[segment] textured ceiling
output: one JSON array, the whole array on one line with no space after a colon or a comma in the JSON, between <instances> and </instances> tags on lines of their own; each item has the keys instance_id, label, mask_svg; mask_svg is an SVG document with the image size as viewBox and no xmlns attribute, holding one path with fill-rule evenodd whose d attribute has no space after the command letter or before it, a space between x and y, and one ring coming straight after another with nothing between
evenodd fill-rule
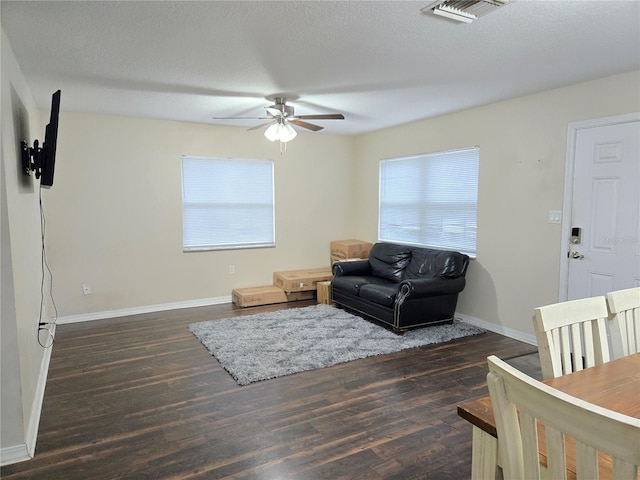
<instances>
[{"instance_id":1,"label":"textured ceiling","mask_svg":"<svg viewBox=\"0 0 640 480\"><path fill-rule=\"evenodd\" d=\"M251 127L259 121L213 121L212 116L263 116L270 97L283 94L299 115L342 111L347 119L314 122L326 126L325 132L351 134L370 131L462 109L640 68L640 1L584 0L517 0L470 24L457 23L420 12L431 0L417 1L124 1L1 1L1 23L39 106L48 110L52 91L62 89L61 110L126 115Z\"/></svg>"}]
</instances>

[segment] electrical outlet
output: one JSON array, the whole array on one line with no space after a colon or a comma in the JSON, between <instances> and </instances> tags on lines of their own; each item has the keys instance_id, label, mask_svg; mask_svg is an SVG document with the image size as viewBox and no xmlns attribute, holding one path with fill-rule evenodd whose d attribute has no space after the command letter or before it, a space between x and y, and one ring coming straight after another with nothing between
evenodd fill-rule
<instances>
[{"instance_id":1,"label":"electrical outlet","mask_svg":"<svg viewBox=\"0 0 640 480\"><path fill-rule=\"evenodd\" d=\"M88 284L83 284L82 286L82 290L84 295L90 295L92 292L91 286Z\"/></svg>"},{"instance_id":2,"label":"electrical outlet","mask_svg":"<svg viewBox=\"0 0 640 480\"><path fill-rule=\"evenodd\" d=\"M228 272L230 275L235 274L235 265L229 265L228 268Z\"/></svg>"}]
</instances>

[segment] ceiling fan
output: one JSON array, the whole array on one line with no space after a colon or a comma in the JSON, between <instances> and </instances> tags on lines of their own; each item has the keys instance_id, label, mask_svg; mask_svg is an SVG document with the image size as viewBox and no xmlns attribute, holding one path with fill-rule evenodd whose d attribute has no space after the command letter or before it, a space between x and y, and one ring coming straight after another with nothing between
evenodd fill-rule
<instances>
[{"instance_id":1,"label":"ceiling fan","mask_svg":"<svg viewBox=\"0 0 640 480\"><path fill-rule=\"evenodd\" d=\"M268 126L264 133L267 138L272 141L278 140L283 143L290 141L298 134L290 124L314 131L322 130L324 127L304 121L305 120L318 120L345 119L344 115L340 113L301 115L294 115L294 107L286 104L287 99L283 97L275 97L273 105L265 107L267 116L265 117L212 117L215 119L246 119L267 120L267 121L254 126L247 130L254 130Z\"/></svg>"}]
</instances>

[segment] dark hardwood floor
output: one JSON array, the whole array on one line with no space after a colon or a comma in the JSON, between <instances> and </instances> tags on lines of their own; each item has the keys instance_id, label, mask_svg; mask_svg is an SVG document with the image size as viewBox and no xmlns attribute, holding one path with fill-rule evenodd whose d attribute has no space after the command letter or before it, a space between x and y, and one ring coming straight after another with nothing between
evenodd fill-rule
<instances>
[{"instance_id":1,"label":"dark hardwood floor","mask_svg":"<svg viewBox=\"0 0 640 480\"><path fill-rule=\"evenodd\" d=\"M306 479L469 479L471 462L471 425L456 415L457 403L488 394L485 381L487 356L493 353L504 359L537 351L536 347L492 333L432 346L427 346L239 387L187 329L188 323L308 305L313 302L298 302L287 305L239 309L229 304L58 326L50 367L34 460L3 467L0 472L2 479Z\"/></svg>"}]
</instances>

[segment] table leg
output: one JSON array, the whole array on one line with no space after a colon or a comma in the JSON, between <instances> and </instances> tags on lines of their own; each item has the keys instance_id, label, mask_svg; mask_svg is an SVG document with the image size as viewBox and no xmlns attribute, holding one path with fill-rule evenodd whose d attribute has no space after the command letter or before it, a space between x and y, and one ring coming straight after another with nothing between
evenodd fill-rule
<instances>
[{"instance_id":1,"label":"table leg","mask_svg":"<svg viewBox=\"0 0 640 480\"><path fill-rule=\"evenodd\" d=\"M502 479L502 469L498 468L497 455L498 457L497 446L497 439L474 425L472 437L472 480L497 480Z\"/></svg>"}]
</instances>

